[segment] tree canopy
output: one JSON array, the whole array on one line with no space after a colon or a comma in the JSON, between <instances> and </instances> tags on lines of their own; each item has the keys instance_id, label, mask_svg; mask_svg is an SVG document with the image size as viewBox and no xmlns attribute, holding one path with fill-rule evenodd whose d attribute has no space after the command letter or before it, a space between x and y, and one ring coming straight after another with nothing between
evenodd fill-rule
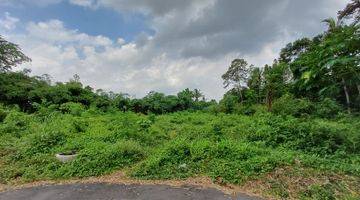
<instances>
[{"instance_id":1,"label":"tree canopy","mask_svg":"<svg viewBox=\"0 0 360 200\"><path fill-rule=\"evenodd\" d=\"M0 34L0 71L6 71L11 69L16 66L25 62L29 62L32 60L24 54L19 47L19 46L13 43L6 41Z\"/></svg>"}]
</instances>

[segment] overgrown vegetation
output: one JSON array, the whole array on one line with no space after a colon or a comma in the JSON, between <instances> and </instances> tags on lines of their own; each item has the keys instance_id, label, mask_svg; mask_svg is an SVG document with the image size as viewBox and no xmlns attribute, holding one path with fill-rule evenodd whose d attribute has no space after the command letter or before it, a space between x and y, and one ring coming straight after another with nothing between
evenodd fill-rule
<instances>
[{"instance_id":1,"label":"overgrown vegetation","mask_svg":"<svg viewBox=\"0 0 360 200\"><path fill-rule=\"evenodd\" d=\"M360 61L359 2L355 0L339 13L338 21L330 19L324 20L330 25L327 31L311 39L303 38L287 45L273 64L260 68L247 63L244 59L235 59L223 76L224 84L229 90L219 102L206 100L200 90L186 89L173 96L153 91L141 99L132 98L127 94L107 92L82 85L78 76L65 83L51 83L49 75L30 76L28 70L18 72L8 71L13 67L29 60L17 46L0 38L0 183L6 184L48 179L61 179L102 175L117 170L124 170L131 177L143 179L180 179L201 175L210 176L215 183L245 185L255 181L262 190L258 193L278 198L309 199L360 199L360 116ZM61 152L75 152L79 155L72 162L60 163L54 155Z\"/></svg>"},{"instance_id":2,"label":"overgrown vegetation","mask_svg":"<svg viewBox=\"0 0 360 200\"><path fill-rule=\"evenodd\" d=\"M14 109L10 110L2 108L2 112L7 114L0 126L1 134L1 160L0 179L2 183L9 183L15 181L31 181L35 180L95 176L121 169L126 170L130 176L147 179L171 179L185 178L201 174L209 176L216 182L220 184L244 184L250 180L258 179L277 169L292 166L318 170L322 173L346 174L355 177L360 176L360 138L358 132L360 125L358 117L339 116L335 119L307 118L296 118L292 116L281 116L256 110L253 116L230 114L217 114L201 112L180 112L160 116L137 114L130 112L97 113L92 110L85 110L80 113L73 112L65 113L57 112L26 114ZM63 164L55 159L54 153L75 151L80 155L72 162Z\"/></svg>"}]
</instances>

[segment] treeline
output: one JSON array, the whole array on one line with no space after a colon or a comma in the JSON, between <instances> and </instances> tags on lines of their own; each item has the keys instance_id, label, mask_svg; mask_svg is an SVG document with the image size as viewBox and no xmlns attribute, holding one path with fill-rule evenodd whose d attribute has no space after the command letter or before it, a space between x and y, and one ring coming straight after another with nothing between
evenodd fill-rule
<instances>
[{"instance_id":1,"label":"treeline","mask_svg":"<svg viewBox=\"0 0 360 200\"><path fill-rule=\"evenodd\" d=\"M200 110L215 102L206 102L203 94L197 89L194 90L186 89L180 92L176 95L167 95L157 92L151 92L142 98L131 98L129 95L120 93L106 92L100 89L95 91L89 86L84 87L77 75L74 75L74 78L65 83L59 82L52 84L48 75L38 76L29 76L29 70L17 72L4 72L0 73L0 102L9 105L17 104L22 111L30 112L34 112L43 107L51 107L55 109L66 109L67 106L80 106L75 104L69 104L70 102L80 104L85 108L93 107L102 111L116 110L137 112L142 113L150 113L161 114L191 109L196 110Z\"/></svg>"},{"instance_id":2,"label":"treeline","mask_svg":"<svg viewBox=\"0 0 360 200\"><path fill-rule=\"evenodd\" d=\"M359 111L360 107L360 32L359 28L360 10L360 1L353 0L345 9L339 12L337 20L333 19L327 19L322 21L328 25L327 31L312 38L303 38L290 43L282 49L278 58L274 60L273 65L266 65L262 68L256 67L247 63L244 59L235 59L231 64L228 70L222 77L224 81L224 86L232 88L224 96L220 103L224 105L227 112L231 112L236 106L236 104L266 104L268 109L272 112L275 101L282 101L284 109L293 102L293 106L301 106L307 104L309 105L307 109L311 110L311 102L335 105L339 104L346 108L347 112ZM284 101L286 98L288 102Z\"/></svg>"},{"instance_id":3,"label":"treeline","mask_svg":"<svg viewBox=\"0 0 360 200\"><path fill-rule=\"evenodd\" d=\"M212 99L209 103L198 89L192 90L186 89L175 95L167 95L156 92L151 92L143 98L137 99L121 93L105 92L101 90L94 91L91 87L82 85L77 74L69 82L52 84L48 75L30 77L29 71L13 72L9 70L21 63L31 61L23 54L18 46L0 37L0 102L9 105L16 104L24 111L33 112L42 107L53 107L61 110L62 105L70 102L80 104L86 108L93 107L103 111L114 109L142 113L151 113L160 114L185 110L210 110L215 112L238 113L250 114L254 112L254 105L266 105L268 111L278 113L294 115L311 114L315 111L324 115L333 115L345 108L348 113L360 111L360 32L359 28L360 14L360 4L359 0L353 0L345 9L339 12L337 19L327 19L322 22L328 23L328 30L312 38L303 38L290 43L282 49L278 58L274 60L273 64L259 67L249 64L243 59L234 59L226 73L221 76L224 81L224 87L230 89L218 103Z\"/></svg>"}]
</instances>

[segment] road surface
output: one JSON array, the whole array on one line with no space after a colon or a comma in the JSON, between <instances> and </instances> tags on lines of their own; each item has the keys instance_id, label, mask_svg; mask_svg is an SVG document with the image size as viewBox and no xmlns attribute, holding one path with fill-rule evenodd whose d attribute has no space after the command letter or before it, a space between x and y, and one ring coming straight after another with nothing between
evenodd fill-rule
<instances>
[{"instance_id":1,"label":"road surface","mask_svg":"<svg viewBox=\"0 0 360 200\"><path fill-rule=\"evenodd\" d=\"M108 184L97 183L93 184L80 184L58 185L52 185L35 187L9 191L0 193L0 200L230 200L234 199L239 200L259 200L258 198L250 197L245 195L231 196L225 194L215 189L199 189L192 186L174 187L163 185L134 185Z\"/></svg>"}]
</instances>

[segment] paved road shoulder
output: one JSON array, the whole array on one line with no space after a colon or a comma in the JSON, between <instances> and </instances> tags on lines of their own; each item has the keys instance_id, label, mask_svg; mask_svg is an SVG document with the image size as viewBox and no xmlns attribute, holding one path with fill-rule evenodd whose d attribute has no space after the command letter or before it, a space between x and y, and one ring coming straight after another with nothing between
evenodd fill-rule
<instances>
[{"instance_id":1,"label":"paved road shoulder","mask_svg":"<svg viewBox=\"0 0 360 200\"><path fill-rule=\"evenodd\" d=\"M133 185L115 184L96 183L92 184L80 184L58 185L52 185L35 187L9 191L0 193L0 200L21 200L25 199L30 200L102 200L166 200L170 199L173 200L188 200L192 199L201 200L229 200L233 199L242 200L260 200L257 198L251 197L244 195L233 196L227 195L215 189L202 189L192 186L174 187L163 185L139 185L135 184Z\"/></svg>"}]
</instances>

